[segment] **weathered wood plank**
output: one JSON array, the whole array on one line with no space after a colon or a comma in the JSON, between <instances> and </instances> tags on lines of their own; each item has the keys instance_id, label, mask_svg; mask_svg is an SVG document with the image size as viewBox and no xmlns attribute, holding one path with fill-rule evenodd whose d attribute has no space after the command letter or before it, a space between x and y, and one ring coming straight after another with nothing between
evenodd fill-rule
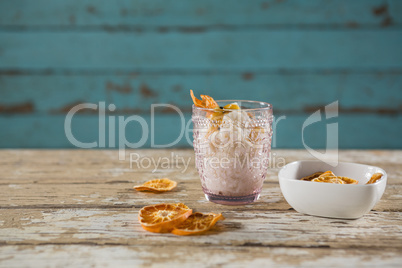
<instances>
[{"instance_id":1,"label":"weathered wood plank","mask_svg":"<svg viewBox=\"0 0 402 268\"><path fill-rule=\"evenodd\" d=\"M213 205L205 200L200 184L198 175L194 168L193 152L189 150L176 151L174 158L169 150L156 151L150 150L141 150L136 152L143 158L151 159L168 158L172 162L168 168L164 168L154 166L144 167L133 165L131 169L128 161L118 161L117 151L89 151L71 152L65 151L56 156L53 151L26 151L18 154L17 151L1 151L1 159L0 166L2 173L0 180L0 208L95 208L99 206L107 208L119 207L138 208L148 204L158 202L182 202L197 204L198 208L206 210ZM378 165L387 171L389 177L387 189L381 201L373 210L377 211L397 211L402 212L401 191L402 175L399 169L399 165L401 156L400 152L366 152L342 151L340 161L356 161L368 164ZM290 207L283 198L280 192L277 175L280 167L289 162L302 159L313 159L306 151L274 151L275 161L272 168L268 172L267 177L260 200L251 206L241 207L246 210L261 211L281 210L286 212ZM131 188L152 178L168 177L179 182L178 188L174 191L159 195L148 193L138 193ZM378 162L378 158L387 160L388 169L383 163ZM175 163L176 156L185 159L186 165L180 160ZM39 152L42 158L36 157Z\"/></svg>"},{"instance_id":2,"label":"weathered wood plank","mask_svg":"<svg viewBox=\"0 0 402 268\"><path fill-rule=\"evenodd\" d=\"M46 265L52 267L66 266L73 267L149 267L251 267L262 267L269 266L280 267L285 266L320 267L371 267L375 266L398 267L402 259L398 249L379 250L355 249L302 248L293 248L279 247L275 248L265 247L215 247L211 245L204 247L193 247L185 245L179 246L159 245L149 246L118 246L104 245L100 246L86 245L45 245L41 246L1 246L0 251L0 267L14 268Z\"/></svg>"},{"instance_id":3,"label":"weathered wood plank","mask_svg":"<svg viewBox=\"0 0 402 268\"><path fill-rule=\"evenodd\" d=\"M316 148L326 148L326 123L339 123L339 148L354 148L368 149L372 148L395 149L402 149L402 140L400 136L402 125L402 117L400 113L396 115L384 115L358 114L342 114L337 118L332 118L330 122L323 120L305 128L305 142L308 146ZM75 148L67 139L64 129L65 114L53 115L39 114L0 115L0 148ZM154 144L161 145L167 145L179 139L175 146L180 147L190 147L192 143L192 133L181 136L181 118L177 113L160 114L154 117ZM279 120L279 116L274 131L272 148L304 148L301 133L303 124L310 114L299 115L295 114L287 114ZM95 114L76 114L72 120L72 129L74 137L81 142L99 142L99 117ZM142 131L137 122L127 123L126 132L126 139L133 143L139 142L142 136ZM114 146L109 146L109 118L106 118L106 148L118 148L118 117L113 115L116 120L116 128L112 128L115 134ZM146 148L151 147L151 116L145 114L140 116L147 122L148 135L142 147ZM191 115L187 113L183 115L186 123L190 121ZM193 124L189 123L190 130ZM370 134L366 134L369 128ZM124 118L129 117L126 113Z\"/></svg>"},{"instance_id":4,"label":"weathered wood plank","mask_svg":"<svg viewBox=\"0 0 402 268\"><path fill-rule=\"evenodd\" d=\"M222 209L221 207L210 203L205 198L198 177L193 176L182 179L172 175L171 178L179 182L179 187L174 191L161 195L157 195L150 193L139 193L134 191L132 187L159 176L135 176L130 176L130 180L126 183L91 184L87 183L72 183L13 184L0 185L0 189L3 194L0 195L0 209L27 208L94 208L98 207L111 208L115 207L138 208L151 204L160 203L177 203L182 202L192 204L197 204L198 209L206 211L210 208ZM285 200L282 195L277 181L269 183L268 180L264 185L260 199L254 204L249 206L234 208L230 208L236 210L241 209L244 211L269 211L278 210L285 211L291 208ZM400 193L402 190L402 185L388 185L382 199L373 209L375 211L391 211L402 212L402 197Z\"/></svg>"},{"instance_id":5,"label":"weathered wood plank","mask_svg":"<svg viewBox=\"0 0 402 268\"><path fill-rule=\"evenodd\" d=\"M191 107L191 100L189 96L189 89L194 89L196 94L205 94L210 95L217 99L250 99L268 102L274 104L275 114L303 113L338 100L340 107L340 113L376 113L391 114L401 112L400 104L402 100L400 92L402 88L402 72L389 73L385 72L378 72L358 73L352 71L348 72L290 73L285 72L271 73L258 72L206 74L177 73L169 74L95 74L22 74L18 75L0 74L0 104L3 108L0 113L18 113L18 107L31 107L31 112L64 113L75 104L82 102L97 103L101 101L116 104L116 113L124 113L149 114L151 104L158 103L169 103L175 105L184 111L189 111ZM297 97L297 102L289 100ZM226 94L230 89L230 97ZM160 108L154 111L160 113Z\"/></svg>"},{"instance_id":6,"label":"weathered wood plank","mask_svg":"<svg viewBox=\"0 0 402 268\"><path fill-rule=\"evenodd\" d=\"M402 30L380 31L376 30L348 31L323 31L315 30L305 31L258 30L246 32L211 32L191 34L175 33L142 33L70 32L0 32L0 69L52 69L57 68L86 70L91 69L105 70L128 69L133 71L172 70L191 70L195 71L230 70L245 71L287 69L356 69L375 70L401 68L402 56Z\"/></svg>"},{"instance_id":7,"label":"weathered wood plank","mask_svg":"<svg viewBox=\"0 0 402 268\"><path fill-rule=\"evenodd\" d=\"M0 184L8 185L31 184L95 184L134 183L158 177L170 177L185 182L193 180L198 181L198 174L195 169L194 154L192 149L181 150L177 149L173 150L126 150L126 161L119 161L118 151L112 150L0 150ZM382 151L370 151L340 150L339 155L339 161L348 162L356 162L381 167L388 173L388 185L402 184L402 172L400 168L402 157L400 150ZM305 150L273 150L272 154L273 160L267 174L266 183L278 183L277 173L284 164L299 160L316 159ZM138 154L140 158L130 166L130 153ZM170 166L165 166L156 164L158 160L169 160ZM149 164L146 160L141 164L142 159L155 159L155 163ZM41 170L37 171L40 165Z\"/></svg>"},{"instance_id":8,"label":"weathered wood plank","mask_svg":"<svg viewBox=\"0 0 402 268\"><path fill-rule=\"evenodd\" d=\"M321 25L338 25L351 27L368 26L383 26L401 24L401 6L398 0L383 1L379 0L357 0L353 1L315 0L306 1L296 0L281 1L265 0L239 1L235 3L229 0L218 1L208 0L199 2L187 1L182 2L172 1L132 1L126 0L113 3L107 0L97 1L50 1L42 0L33 2L20 0L10 0L0 2L0 26L7 26L128 26L159 26L163 31L165 27L184 26L222 26L295 25L310 25L314 26Z\"/></svg>"},{"instance_id":9,"label":"weathered wood plank","mask_svg":"<svg viewBox=\"0 0 402 268\"><path fill-rule=\"evenodd\" d=\"M2 223L0 237L4 244L11 245L70 244L84 244L89 243L99 245L107 244L118 245L155 245L162 246L166 245L175 246L185 245L192 246L203 246L207 245L235 247L239 246L276 247L294 247L355 248L380 249L397 248L402 249L402 227L400 223L402 216L402 212L376 212L370 213L357 220L341 220L315 217L301 214L291 211L276 211L268 210L262 211L244 210L242 206L237 209L230 207L210 204L207 210L198 208L198 204L188 202L187 205L201 212L215 211L220 212L226 217L225 221L219 222L214 229L207 235L195 237L187 236L183 237L170 234L158 234L148 232L142 229L137 219L138 209L26 209L3 209L0 218Z\"/></svg>"},{"instance_id":10,"label":"weathered wood plank","mask_svg":"<svg viewBox=\"0 0 402 268\"><path fill-rule=\"evenodd\" d=\"M38 150L0 150L0 157L0 267L42 266L46 264L52 266L132 266L176 266L180 264L191 266L202 264L223 267L237 265L300 265L316 267L329 266L399 266L401 259L402 240L401 181L401 151L340 151L340 160L378 165L386 169L389 175L389 183L383 198L373 211L356 220L343 220L314 217L298 213L289 207L281 196L276 177L277 169L270 170L260 201L250 205L231 207L209 203L203 197L194 166L183 174L173 168L153 175L150 169L129 169L126 162L118 160L117 151L85 150L64 151ZM183 202L197 211L205 212L210 211L223 213L227 220L218 223L207 235L192 237L181 237L170 234L156 234L143 231L137 220L138 210L145 205L160 202ZM151 194L134 192L131 185L148 179L157 174L171 176L179 181L178 188L173 192L162 194ZM193 154L191 150L134 150L126 153L135 152L145 157L168 156L173 152L189 158ZM278 150L274 152L288 161L311 158L305 150Z\"/></svg>"}]
</instances>

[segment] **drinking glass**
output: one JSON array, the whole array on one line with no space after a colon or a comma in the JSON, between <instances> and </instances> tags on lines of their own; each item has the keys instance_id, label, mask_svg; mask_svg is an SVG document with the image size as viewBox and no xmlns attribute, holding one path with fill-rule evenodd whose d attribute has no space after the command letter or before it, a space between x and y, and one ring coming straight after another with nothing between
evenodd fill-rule
<instances>
[{"instance_id":1,"label":"drinking glass","mask_svg":"<svg viewBox=\"0 0 402 268\"><path fill-rule=\"evenodd\" d=\"M223 100L217 102L220 107L233 103L237 103L241 109L210 109L193 106L192 113L194 145L196 166L200 177L203 191L207 200L216 203L227 205L240 205L254 202L259 198L264 180L269 166L269 162L272 134L273 109L271 104L263 102L238 100Z\"/></svg>"}]
</instances>

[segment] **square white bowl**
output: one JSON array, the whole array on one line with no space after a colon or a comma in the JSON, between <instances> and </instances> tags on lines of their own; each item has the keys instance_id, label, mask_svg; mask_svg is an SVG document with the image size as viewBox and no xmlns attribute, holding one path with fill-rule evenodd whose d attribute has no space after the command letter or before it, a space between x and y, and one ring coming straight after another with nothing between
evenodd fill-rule
<instances>
[{"instance_id":1,"label":"square white bowl","mask_svg":"<svg viewBox=\"0 0 402 268\"><path fill-rule=\"evenodd\" d=\"M281 191L287 202L298 212L315 216L334 218L351 219L356 219L361 217L368 212L375 206L382 196L386 187L387 175L383 169L373 166L354 163L339 162L336 167L320 161L309 160L292 162L286 165L281 169L278 175ZM335 175L349 177L360 182L357 184L338 184L301 181L301 178L312 174L316 172L324 172L330 169ZM373 174L379 172L383 174L382 178L373 184L365 185L369 180Z\"/></svg>"}]
</instances>

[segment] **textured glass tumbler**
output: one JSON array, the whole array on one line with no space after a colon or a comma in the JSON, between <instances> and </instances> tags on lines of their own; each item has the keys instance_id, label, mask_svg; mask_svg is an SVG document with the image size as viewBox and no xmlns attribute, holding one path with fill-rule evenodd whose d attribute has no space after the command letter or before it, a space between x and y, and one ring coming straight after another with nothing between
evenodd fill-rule
<instances>
[{"instance_id":1,"label":"textured glass tumbler","mask_svg":"<svg viewBox=\"0 0 402 268\"><path fill-rule=\"evenodd\" d=\"M254 202L259 198L264 180L268 170L272 135L273 110L270 104L256 101L226 100L217 102L219 106L223 107L228 104L236 103L240 106L241 110L226 109L218 110L202 108L193 106L192 121L193 120L195 160L204 193L207 200L224 205L240 205Z\"/></svg>"}]
</instances>

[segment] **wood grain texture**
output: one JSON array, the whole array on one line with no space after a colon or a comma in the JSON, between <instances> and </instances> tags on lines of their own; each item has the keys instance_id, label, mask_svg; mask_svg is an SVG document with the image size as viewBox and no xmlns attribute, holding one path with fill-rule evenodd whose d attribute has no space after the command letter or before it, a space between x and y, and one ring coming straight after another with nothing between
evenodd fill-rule
<instances>
[{"instance_id":1,"label":"wood grain texture","mask_svg":"<svg viewBox=\"0 0 402 268\"><path fill-rule=\"evenodd\" d=\"M338 122L339 132L339 148L373 149L380 148L386 148L391 149L402 148L402 141L399 134L402 127L402 118L400 114L388 116L359 113L357 114L341 114L338 118L330 120L323 120L307 127L304 130L304 143L313 148L326 148L326 124ZM65 115L29 114L7 115L0 115L0 125L1 129L0 136L3 141L0 147L5 148L76 148L67 138L64 129ZM192 147L192 131L191 115L185 112L184 116L185 122L189 123L189 132L181 132L181 120L178 114L170 113L156 115L154 119L155 126L154 145L165 146L177 140L176 147ZM285 117L277 117L278 121L274 130L272 148L304 148L302 137L302 130L303 124L309 115L305 114L300 115L290 114ZM99 148L99 117L95 114L76 114L72 120L72 130L76 140L86 143L96 142ZM133 143L138 143L143 136L142 130L138 122L130 122L125 129L127 140ZM106 127L105 144L106 148L119 148L118 137L119 131L117 127L111 127L115 134L114 145L109 142L109 118L106 118ZM150 131L148 135L144 134L144 142L143 147L151 148L152 142ZM151 115L141 115L147 123L146 129L151 130ZM130 115L111 115L118 123L118 116L126 118ZM334 134L334 138L338 137Z\"/></svg>"},{"instance_id":2,"label":"wood grain texture","mask_svg":"<svg viewBox=\"0 0 402 268\"><path fill-rule=\"evenodd\" d=\"M130 167L128 160L119 162L117 151L87 150L0 150L0 267L43 266L64 266L69 265L110 267L114 266L176 266L180 264L187 266L200 265L204 266L261 265L300 265L316 267L329 266L397 266L401 260L400 251L402 247L402 210L401 203L402 172L400 166L402 159L402 151L340 151L340 161L356 161L384 168L388 174L388 186L382 199L371 212L356 220L343 220L314 217L297 213L286 202L281 195L277 179L278 165L269 170L260 200L251 205L228 207L207 202L202 193L198 176L195 169L192 150L136 150L127 152L127 157L132 153L137 153L144 158L172 157L172 153L188 161L188 168L180 161L170 167L160 168L153 171L153 167ZM223 213L227 218L206 235L194 237L181 237L169 234L155 234L144 231L136 220L138 211L142 206L161 202L183 202L198 211L204 212L211 211ZM166 176L179 181L178 187L172 192L157 194L135 192L131 186L152 178ZM275 150L273 154L277 160L284 159L282 164L301 159L312 159L311 155L302 150Z\"/></svg>"},{"instance_id":3,"label":"wood grain texture","mask_svg":"<svg viewBox=\"0 0 402 268\"><path fill-rule=\"evenodd\" d=\"M290 117L278 130L278 148L302 148L300 129L303 120L311 113L338 99L340 103L341 125L340 148L402 148L398 134L402 127L400 116L401 111L402 31L402 3L397 0L323 0L292 0L212 1L166 1L124 0L112 3L106 0L94 1L45 1L6 0L0 3L0 148L73 148L72 144L66 140L62 126L64 121L63 115L77 103L105 101L117 105L116 114L130 115L135 114L148 115L151 103L170 103L178 106L189 115L188 89L192 88L220 99L253 99L271 102L275 108L276 114ZM81 114L76 122L76 134L87 142L97 136L97 118ZM161 126L166 127L165 134L156 138L159 144L165 144L177 138L177 129L169 126L177 124L177 119L161 110L156 116ZM308 144L315 147L325 147L324 127L310 133ZM131 130L129 138L136 139L138 132ZM375 126L368 136L366 130L368 124ZM189 146L189 142L182 140L177 146Z\"/></svg>"},{"instance_id":4,"label":"wood grain texture","mask_svg":"<svg viewBox=\"0 0 402 268\"><path fill-rule=\"evenodd\" d=\"M50 71L46 74L40 73L0 74L1 98L0 105L11 108L29 103L32 107L31 113L65 114L75 104L86 102L95 103L102 102L116 104L116 114L150 114L151 104L161 102L173 104L185 112L191 112L191 102L189 90L193 89L196 94L205 94L213 96L216 100L229 99L254 99L274 104L274 114L298 114L310 112L316 107L322 107L338 99L340 107L340 113L360 113L390 115L401 113L402 96L400 92L402 88L402 72L369 71L365 72L347 72L325 71L312 72L304 71L292 72L280 71L271 73L262 71L252 72L212 73L194 73L184 71L180 73L154 73L116 72L111 74L107 73L60 73ZM0 114L14 113L3 109Z\"/></svg>"},{"instance_id":5,"label":"wood grain texture","mask_svg":"<svg viewBox=\"0 0 402 268\"><path fill-rule=\"evenodd\" d=\"M80 103L95 103L104 102L116 105L116 110L107 116L129 116L135 114L140 115L150 122L151 104L156 103L167 103L177 106L184 114L187 121L190 117L190 101L188 91L192 87L197 94L204 93L212 95L217 99L226 99L229 95L236 99L257 99L274 104L274 113L277 117L286 116L286 120L279 121L275 134L276 139L275 148L302 148L301 131L304 120L313 112L336 100L339 101L340 148L402 148L402 142L397 134L402 131L401 112L401 99L402 77L400 73L373 72L363 73L320 73L287 73L241 72L239 73L199 74L163 74L130 73L124 74L19 74L15 75L7 74L0 75L0 128L0 147L12 148L23 147L59 147L70 148L74 146L68 141L64 132L64 116L74 106ZM156 144L167 144L179 137L180 118L176 112L170 109L159 108L155 110L158 129L155 133ZM85 109L73 119L73 131L79 140L90 142L99 137L97 111ZM325 147L325 121L307 129L306 141L310 146ZM127 135L130 141L138 141L141 135L136 124L128 128ZM177 146L190 146L193 141L182 138ZM370 135L366 135L368 126L377 126L370 129ZM150 146L150 139L144 146Z\"/></svg>"},{"instance_id":6,"label":"wood grain texture","mask_svg":"<svg viewBox=\"0 0 402 268\"><path fill-rule=\"evenodd\" d=\"M218 224L208 235L183 237L170 234L163 234L149 233L143 230L137 220L139 208L131 209L47 209L43 210L27 209L8 209L2 213L2 228L4 232L12 233L12 235L2 235L6 245L35 245L52 244L135 245L167 245L179 247L184 245L201 247L209 245L217 246L248 247L246 246L267 247L330 248L402 249L401 229L400 222L402 220L400 212L374 212L354 221L320 218L299 214L295 212L275 211L266 207L261 209L220 208L216 205L210 205L206 208L199 208L198 204L187 201L187 205L192 204L199 212L222 212L226 219ZM377 224L380 224L388 230L380 233Z\"/></svg>"},{"instance_id":7,"label":"wood grain texture","mask_svg":"<svg viewBox=\"0 0 402 268\"><path fill-rule=\"evenodd\" d=\"M385 251L373 249L346 249L310 248L239 247L224 246L220 247L211 246L203 247L194 247L190 246L180 247L166 245L162 246L155 245L151 246L120 246L106 245L102 246L84 245L43 245L41 246L12 246L2 247L3 259L0 266L9 268L14 267L28 267L42 264L45 259L48 266L113 267L165 267L243 267L256 266L293 267L297 266L310 267L323 267L331 265L333 267L371 267L377 265L383 265L387 267L399 267L401 258L398 250L392 249ZM18 255L14 254L18 249Z\"/></svg>"},{"instance_id":8,"label":"wood grain texture","mask_svg":"<svg viewBox=\"0 0 402 268\"><path fill-rule=\"evenodd\" d=\"M60 33L46 32L0 32L0 51L0 69L61 69L59 68L87 70L92 69L106 70L115 69L145 70L149 71L158 70L233 70L244 71L286 69L359 69L372 70L401 68L402 56L402 48L396 44L402 43L402 30L379 31L375 30L347 31L340 30L331 32L314 30L304 31L286 31L274 30L268 31L257 31L223 32L209 32L192 34L172 33L161 34L149 32L145 33L67 32Z\"/></svg>"},{"instance_id":9,"label":"wood grain texture","mask_svg":"<svg viewBox=\"0 0 402 268\"><path fill-rule=\"evenodd\" d=\"M0 26L23 26L27 27L38 26L52 27L70 26L74 27L87 26L117 26L127 30L124 26L159 26L160 31L168 30L165 27L186 26L198 27L219 26L290 26L294 25L299 26L332 26L336 25L353 28L368 26L388 26L389 24L384 25L384 20L391 19L390 26L401 25L401 15L402 6L398 0L356 0L352 1L342 0L312 0L308 1L296 0L279 1L269 0L234 1L228 0L220 0L218 6L214 0L207 0L199 2L187 1L182 2L161 0L154 1L138 0L123 0L112 3L106 0L96 1L86 1L75 0L66 2L61 0L53 1L40 0L35 2L20 0L8 0L0 2Z\"/></svg>"}]
</instances>

